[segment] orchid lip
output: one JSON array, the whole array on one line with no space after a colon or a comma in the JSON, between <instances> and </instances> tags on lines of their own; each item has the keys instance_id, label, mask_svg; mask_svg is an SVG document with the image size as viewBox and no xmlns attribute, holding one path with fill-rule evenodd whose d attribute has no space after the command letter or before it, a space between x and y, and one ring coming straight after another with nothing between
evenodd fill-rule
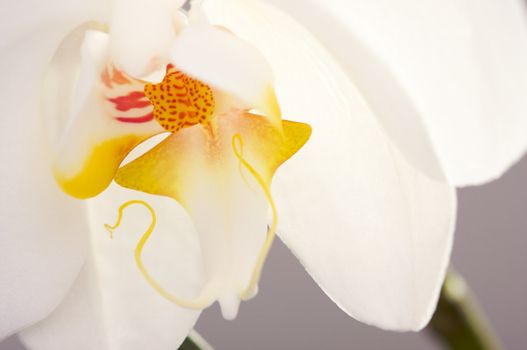
<instances>
[{"instance_id":1,"label":"orchid lip","mask_svg":"<svg viewBox=\"0 0 527 350\"><path fill-rule=\"evenodd\" d=\"M217 299L222 307L222 313L226 319L234 319L236 316L240 300L246 300L253 297L256 294L257 286L263 266L273 242L277 225L277 216L276 207L269 189L261 175L243 158L243 140L239 134L235 134L232 139L232 148L235 155L241 164L258 183L265 194L272 210L272 224L268 228L267 237L261 248L252 273L247 286L237 293L227 292L227 294L218 295L214 284L207 284L196 299L187 299L176 296L167 291L153 278L144 265L142 259L142 254L144 247L155 228L157 219L154 209L150 205L144 201L136 200L129 201L123 204L119 209L119 213L117 221L114 225L104 225L110 234L113 239L113 232L120 226L123 216L123 212L129 205L141 205L147 209L151 215L152 221L150 225L138 243L135 252L135 260L138 267L147 282L162 296L166 299L180 306L193 309L202 309L210 305L213 301Z\"/></svg>"},{"instance_id":2,"label":"orchid lip","mask_svg":"<svg viewBox=\"0 0 527 350\"><path fill-rule=\"evenodd\" d=\"M273 241L277 225L277 211L270 190L270 182L277 167L303 145L310 133L310 128L304 124L285 122L283 130L278 130L267 119L238 110L232 110L230 114L220 115L209 114L205 120L195 119L195 124L177 128L164 141L142 156L121 168L117 173L116 182L122 186L148 193L167 196L176 200L186 209L197 225L208 266L209 282L196 299L187 300L171 295L149 277L140 260L136 261L147 281L164 297L183 307L199 307L218 299L227 320L236 316L239 300L247 300L255 295L262 268ZM174 84L174 80L166 79L160 85L145 87L147 97L153 100L155 119L161 122L167 122L163 118L170 109L172 100L182 105L174 113L188 110L192 104L178 98L185 98L190 89L186 89L184 85L171 86L175 90L171 97L167 84ZM249 259L241 263L228 256L233 236L242 235L251 249L243 259ZM182 84L184 76L168 66L167 75L171 75ZM230 233L248 224L251 232ZM272 222L267 228L266 212L269 207L272 214ZM174 125L164 124L165 129L172 131ZM225 247L209 246L214 241ZM258 220L244 218L258 216ZM141 250L141 240L136 251ZM177 91L186 91L178 96ZM195 93L202 99L203 94ZM201 89L209 89L204 84ZM268 232L263 236L266 226ZM238 302L233 302L234 295ZM150 235L151 229L144 237Z\"/></svg>"}]
</instances>

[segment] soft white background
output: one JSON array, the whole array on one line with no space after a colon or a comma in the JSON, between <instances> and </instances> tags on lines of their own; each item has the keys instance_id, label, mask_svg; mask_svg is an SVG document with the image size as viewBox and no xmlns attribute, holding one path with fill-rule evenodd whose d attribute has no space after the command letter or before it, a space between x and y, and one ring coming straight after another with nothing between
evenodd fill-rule
<instances>
[{"instance_id":1,"label":"soft white background","mask_svg":"<svg viewBox=\"0 0 527 350\"><path fill-rule=\"evenodd\" d=\"M441 348L430 336L428 332L400 334L381 331L358 323L339 310L320 290L290 253L281 243L277 242L267 263L260 286L260 293L254 300L243 304L238 318L231 322L222 319L216 306L204 312L196 328L219 350L309 349L413 349L432 350ZM459 192L459 214L453 261L457 268L466 278L473 288L503 340L507 349L522 350L527 348L527 275L525 271L527 264L527 157L526 157L502 178L486 186L464 189ZM0 350L22 350L23 348L14 337L0 344Z\"/></svg>"}]
</instances>

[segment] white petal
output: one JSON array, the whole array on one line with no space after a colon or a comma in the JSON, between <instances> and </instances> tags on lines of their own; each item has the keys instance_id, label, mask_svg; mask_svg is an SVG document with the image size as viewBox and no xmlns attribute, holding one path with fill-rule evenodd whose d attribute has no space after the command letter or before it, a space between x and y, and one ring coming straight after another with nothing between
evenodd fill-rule
<instances>
[{"instance_id":1,"label":"white petal","mask_svg":"<svg viewBox=\"0 0 527 350\"><path fill-rule=\"evenodd\" d=\"M104 323L101 316L103 312L96 274L91 259L84 267L67 296L53 313L44 320L24 330L18 334L19 338L28 349L54 350L59 349L108 349L108 344L105 334Z\"/></svg>"},{"instance_id":2,"label":"white petal","mask_svg":"<svg viewBox=\"0 0 527 350\"><path fill-rule=\"evenodd\" d=\"M454 191L446 185L428 179L410 167L386 139L371 110L332 59L307 32L272 8L256 2L233 0L209 3L208 13L213 21L217 21L253 43L266 55L276 75L277 91L286 116L293 116L312 125L313 133L305 148L282 167L275 179L276 201L280 209L281 237L292 249L323 289L342 309L363 322L394 330L420 329L427 323L433 312L448 262L451 248L455 207Z\"/></svg>"},{"instance_id":3,"label":"white petal","mask_svg":"<svg viewBox=\"0 0 527 350\"><path fill-rule=\"evenodd\" d=\"M168 51L176 33L173 23L175 9L184 1L152 0L116 0L114 6L110 28L112 51L112 57L117 66L133 76L139 77L149 73L155 68L167 61Z\"/></svg>"},{"instance_id":4,"label":"white petal","mask_svg":"<svg viewBox=\"0 0 527 350\"><path fill-rule=\"evenodd\" d=\"M412 163L429 175L441 177L441 169L450 183L456 185L467 185L483 183L497 178L522 156L527 146L527 100L524 95L527 90L527 24L523 0L492 1L488 0L367 1L352 0L296 1L270 0L279 6L283 6L317 35L338 58L366 98L395 143Z\"/></svg>"},{"instance_id":5,"label":"white petal","mask_svg":"<svg viewBox=\"0 0 527 350\"><path fill-rule=\"evenodd\" d=\"M152 109L143 92L144 83L134 79L115 68L109 61L109 38L107 34L92 28L92 25L85 25L78 28L67 36L52 59L43 83L43 116L48 121L50 133L55 149L53 171L59 183L65 192L79 198L88 198L98 194L108 186L119 165L131 148L145 139L163 130L151 115Z\"/></svg>"},{"instance_id":6,"label":"white petal","mask_svg":"<svg viewBox=\"0 0 527 350\"><path fill-rule=\"evenodd\" d=\"M183 31L174 43L171 53L172 61L177 68L223 92L232 95L243 103L242 108L255 108L261 111L274 122L280 122L280 111L275 98L273 87L273 76L272 71L264 56L250 44L236 37L224 29L201 23L190 26Z\"/></svg>"},{"instance_id":7,"label":"white petal","mask_svg":"<svg viewBox=\"0 0 527 350\"><path fill-rule=\"evenodd\" d=\"M134 261L134 250L139 239L150 223L150 214L142 207L131 207L124 212L122 227L114 232L114 239L110 238L104 227L105 223L114 224L118 207L128 199L145 199L156 209L159 222L144 251L144 263L152 274L168 289L180 295L191 296L200 290L203 276L199 259L200 255L199 245L190 222L181 208L167 199L160 199L126 190L113 185L103 194L90 202L93 256L74 288L63 304L47 319L20 334L21 338L30 349L41 350L70 349L91 350L95 349L112 350L176 349L190 332L199 315L199 311L182 308L166 300L151 287L142 276Z\"/></svg>"},{"instance_id":8,"label":"white petal","mask_svg":"<svg viewBox=\"0 0 527 350\"><path fill-rule=\"evenodd\" d=\"M0 339L5 336L39 320L49 314L67 292L81 267L85 254L87 231L82 204L63 195L54 183L51 173L51 153L44 139L42 122L39 113L40 78L55 47L56 32L43 30L35 33L30 39L10 47L8 51L2 51L0 62L0 91L2 95L0 105L2 115L0 119L1 135L2 182L0 193L2 199L0 245L3 249L0 260Z\"/></svg>"},{"instance_id":9,"label":"white petal","mask_svg":"<svg viewBox=\"0 0 527 350\"><path fill-rule=\"evenodd\" d=\"M0 42L0 74L2 78L0 83L2 119L0 119L3 184L0 189L4 205L2 209L0 243L4 250L0 259L0 300L0 339L5 336L39 320L49 314L66 293L80 268L85 256L86 231L83 206L64 196L57 188L51 175L51 157L42 133L43 128L38 109L41 77L55 49L66 34L84 21L101 19L100 1L52 1L44 6L38 1L19 1L12 3L2 2L0 12L0 23L2 35Z\"/></svg>"},{"instance_id":10,"label":"white petal","mask_svg":"<svg viewBox=\"0 0 527 350\"><path fill-rule=\"evenodd\" d=\"M52 31L55 33L54 38L47 38L45 42L51 45L47 49L53 49L53 40L55 47L68 32L84 22L96 20L105 20L109 9L108 1L102 0L85 1L83 0L58 0L45 2L45 7L42 2L37 0L23 0L14 2L0 2L0 30L2 33L0 40L0 51L17 42L29 39L34 38L36 34L42 31ZM41 57L33 57L31 58L39 60Z\"/></svg>"}]
</instances>

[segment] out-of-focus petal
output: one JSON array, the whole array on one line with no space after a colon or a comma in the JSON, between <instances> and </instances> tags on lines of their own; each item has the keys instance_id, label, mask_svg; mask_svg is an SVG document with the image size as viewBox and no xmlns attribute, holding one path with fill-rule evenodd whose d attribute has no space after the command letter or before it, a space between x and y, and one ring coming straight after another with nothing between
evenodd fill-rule
<instances>
[{"instance_id":1,"label":"out-of-focus petal","mask_svg":"<svg viewBox=\"0 0 527 350\"><path fill-rule=\"evenodd\" d=\"M186 214L177 204L168 200L131 192L113 185L101 195L90 201L92 244L93 254L74 287L66 299L49 318L21 333L20 338L32 350L76 349L85 350L101 349L107 350L177 349L195 324L200 312L179 307L164 299L144 279L134 261L134 252L137 242L150 223L150 215L142 207L130 207L124 213L122 227L115 231L112 240L104 227L104 223L112 223L116 220L117 209L124 201L132 199L146 200L154 207L158 215L158 225L144 252L144 261L150 272L168 288L182 295L191 296L201 288L203 274L200 262L200 248L191 223Z\"/></svg>"},{"instance_id":2,"label":"out-of-focus petal","mask_svg":"<svg viewBox=\"0 0 527 350\"><path fill-rule=\"evenodd\" d=\"M281 119L280 110L276 100L273 84L273 73L263 55L250 44L238 38L224 29L201 23L189 26L180 34L174 43L171 53L172 62L176 67L189 75L202 81L221 91L229 94L236 98L242 103L241 108L256 108L278 127Z\"/></svg>"},{"instance_id":3,"label":"out-of-focus petal","mask_svg":"<svg viewBox=\"0 0 527 350\"><path fill-rule=\"evenodd\" d=\"M77 203L63 195L54 183L51 173L51 153L42 134L43 122L39 117L39 97L40 79L54 48L54 32L42 31L34 33L30 39L10 46L9 50L3 51L0 60L0 89L1 131L0 144L2 180L0 191L2 199L0 243L2 250L0 257L0 338L5 336L39 320L47 315L64 296L74 280L84 260L87 229L84 218L84 209L81 203Z\"/></svg>"},{"instance_id":4,"label":"out-of-focus petal","mask_svg":"<svg viewBox=\"0 0 527 350\"><path fill-rule=\"evenodd\" d=\"M108 14L111 1L99 0L90 1L76 0L70 1L66 0L50 1L46 3L46 6L42 6L42 2L37 0L24 0L15 2L2 2L0 5L0 29L2 33L0 40L0 52L12 45L16 45L16 43L34 38L36 34L45 31L48 35L43 43L47 46L49 50L53 50L67 33L82 23L95 20L104 21L108 19ZM38 61L40 57L32 57ZM47 51L50 56L52 51ZM44 58L43 64L46 63Z\"/></svg>"},{"instance_id":5,"label":"out-of-focus petal","mask_svg":"<svg viewBox=\"0 0 527 350\"><path fill-rule=\"evenodd\" d=\"M0 222L1 226L0 241L3 251L0 257L0 339L38 321L50 313L67 292L74 280L84 260L87 237L83 206L62 194L54 183L50 170L51 154L42 134L44 122L39 118L39 99L41 79L48 63L60 42L69 31L86 21L104 19L104 7L100 1L52 1L43 6L40 1L18 1L13 3L2 2L0 10L0 26L2 34L0 42L0 91L2 95L0 101L1 152L3 181L0 190L3 200Z\"/></svg>"},{"instance_id":6,"label":"out-of-focus petal","mask_svg":"<svg viewBox=\"0 0 527 350\"><path fill-rule=\"evenodd\" d=\"M450 184L461 186L479 184L497 178L522 156L527 146L527 102L525 96L527 85L527 22L524 2L519 0L494 1L490 0L365 1L353 0L296 1L270 0L275 4L289 10L295 17L300 19L336 56L367 100L394 142L408 159L425 173L436 178L446 177Z\"/></svg>"},{"instance_id":7,"label":"out-of-focus petal","mask_svg":"<svg viewBox=\"0 0 527 350\"><path fill-rule=\"evenodd\" d=\"M150 73L152 69L158 68L159 64L163 64L167 61L169 48L176 34L173 23L175 12L184 2L183 0L115 0L110 28L111 40L111 50L112 58L119 68L125 70L128 74L138 77Z\"/></svg>"},{"instance_id":8,"label":"out-of-focus petal","mask_svg":"<svg viewBox=\"0 0 527 350\"><path fill-rule=\"evenodd\" d=\"M27 328L18 334L20 339L28 349L47 349L51 350L58 349L99 349L104 350L109 349L105 333L101 297L93 261L88 260L68 294L57 308L47 318L33 326Z\"/></svg>"},{"instance_id":9,"label":"out-of-focus petal","mask_svg":"<svg viewBox=\"0 0 527 350\"><path fill-rule=\"evenodd\" d=\"M427 323L433 312L448 262L451 248L455 210L455 197L453 189L444 184L430 180L411 167L385 137L374 115L357 90L334 61L312 37L290 19L269 6L255 1L209 1L206 10L212 21L227 27L259 48L268 59L275 73L277 90L285 115L294 117L313 125L313 134L306 146L277 173L274 188L282 224L280 234L328 295L345 311L363 322L394 330L420 329Z\"/></svg>"}]
</instances>

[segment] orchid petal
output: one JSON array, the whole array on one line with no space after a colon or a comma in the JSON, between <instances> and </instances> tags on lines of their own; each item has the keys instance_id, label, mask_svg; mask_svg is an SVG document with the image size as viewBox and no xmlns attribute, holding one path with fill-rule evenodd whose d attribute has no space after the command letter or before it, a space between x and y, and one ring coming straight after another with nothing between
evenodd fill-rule
<instances>
[{"instance_id":1,"label":"orchid petal","mask_svg":"<svg viewBox=\"0 0 527 350\"><path fill-rule=\"evenodd\" d=\"M109 185L120 163L132 149L145 139L164 130L151 117L152 108L143 91L144 83L132 78L108 63L108 53L109 39L107 34L96 30L87 30L82 27L70 34L59 48L50 66L49 72L44 80L44 112L51 122L55 119L62 129L55 132L57 141L54 168L55 176L63 191L78 198L87 198L95 196ZM77 79L67 79L76 75L71 72L76 71L80 65L80 73ZM73 97L66 94L71 90L75 90Z\"/></svg>"},{"instance_id":2,"label":"orchid petal","mask_svg":"<svg viewBox=\"0 0 527 350\"><path fill-rule=\"evenodd\" d=\"M150 267L152 273L170 288L182 294L191 296L200 289L203 275L200 260L200 249L190 221L182 209L168 200L130 192L113 185L102 194L89 202L93 254L67 298L49 318L21 333L20 338L30 349L41 350L68 349L91 350L96 349L107 350L175 349L181 344L194 325L199 315L199 311L182 308L167 301L154 291L144 279L134 262L134 250L141 235L150 224L150 216L140 207L130 207L124 214L122 227L115 231L112 240L104 228L104 224L114 222L118 206L130 198L148 201L159 215L155 233L145 249L145 264Z\"/></svg>"},{"instance_id":3,"label":"orchid petal","mask_svg":"<svg viewBox=\"0 0 527 350\"><path fill-rule=\"evenodd\" d=\"M176 9L185 2L181 0L172 1L166 0L115 0L112 20L110 24L111 32L111 47L112 59L119 68L136 77L140 77L165 64L168 56L168 51L176 33L173 23Z\"/></svg>"},{"instance_id":4,"label":"orchid petal","mask_svg":"<svg viewBox=\"0 0 527 350\"><path fill-rule=\"evenodd\" d=\"M86 252L88 228L85 221L83 205L64 195L55 184L49 168L50 158L38 129L28 130L24 123L11 123L2 117L2 130L5 130L1 138L3 182L0 191L2 198L0 245L2 249L0 256L0 315L0 339L38 321L50 313L67 292L82 265ZM27 120L28 124L39 125L37 118L38 112L33 110L38 102L9 106L18 99L17 90L10 92L2 85L5 100L0 101L0 108L10 117ZM16 57L17 64L22 64L22 58ZM26 78L20 75L16 79ZM2 79L7 79L5 73Z\"/></svg>"},{"instance_id":5,"label":"orchid petal","mask_svg":"<svg viewBox=\"0 0 527 350\"><path fill-rule=\"evenodd\" d=\"M386 138L372 111L338 65L307 31L274 8L257 1L224 0L207 2L206 11L213 22L227 27L259 48L267 57L276 75L277 92L285 115L297 116L314 127L312 138L298 155L285 164L276 176L274 190L282 224L279 234L327 294L346 312L361 321L391 330L414 330L422 328L431 317L447 267L451 249L455 214L455 193L448 185L428 179L411 167Z\"/></svg>"},{"instance_id":6,"label":"orchid petal","mask_svg":"<svg viewBox=\"0 0 527 350\"><path fill-rule=\"evenodd\" d=\"M175 66L187 74L208 84L213 87L238 99L243 104L237 107L250 109L254 108L259 110L273 122L276 126L280 125L281 115L274 91L272 71L262 54L251 45L223 29L206 24L196 24L188 27L179 35L172 48L172 61Z\"/></svg>"},{"instance_id":7,"label":"orchid petal","mask_svg":"<svg viewBox=\"0 0 527 350\"><path fill-rule=\"evenodd\" d=\"M141 77L167 63L169 48L176 34L174 22L177 11L183 4L185 0L116 0L113 11L114 15L110 24L112 41L111 45L112 59L120 69L135 77Z\"/></svg>"},{"instance_id":8,"label":"orchid petal","mask_svg":"<svg viewBox=\"0 0 527 350\"><path fill-rule=\"evenodd\" d=\"M310 0L300 3L295 1L271 0L278 6L288 9L322 40L341 63L369 103L393 141L407 158L425 173L436 178L446 177L449 183L457 186L474 185L490 181L500 176L523 155L527 147L527 100L524 95L527 90L527 26L524 2L519 0L495 1L491 0L405 1Z\"/></svg>"},{"instance_id":9,"label":"orchid petal","mask_svg":"<svg viewBox=\"0 0 527 350\"><path fill-rule=\"evenodd\" d=\"M0 66L2 98L0 102L2 116L0 120L2 133L1 141L3 184L0 189L4 204L2 208L0 242L3 251L0 255L0 300L0 339L38 321L49 314L66 294L82 265L86 254L87 226L85 222L83 205L72 200L63 194L54 183L49 166L51 162L51 152L42 132L45 121L40 119L39 106L40 80L52 54L70 24L46 12L35 11L28 14L36 22L49 24L55 19L50 28L33 28L32 36L24 38L22 30L3 36ZM28 1L21 1L1 13L15 18L20 6L28 6ZM70 4L76 4L77 12L90 11L80 2L73 1L64 6L70 10ZM16 23L25 23L26 17L21 16ZM8 19L4 23L14 23Z\"/></svg>"},{"instance_id":10,"label":"orchid petal","mask_svg":"<svg viewBox=\"0 0 527 350\"><path fill-rule=\"evenodd\" d=\"M14 2L4 2L0 3L0 30L2 33L0 40L0 51L2 51L10 46L22 41L35 38L35 34L44 31L49 35L43 43L47 46L47 53L41 57L33 56L34 62L40 62L44 64L48 61L51 56L53 50L60 42L65 34L84 22L97 20L102 21L106 20L109 8L108 1L102 0L85 1L83 0L60 0L47 2L46 6L42 6L42 2L37 0L23 0Z\"/></svg>"},{"instance_id":11,"label":"orchid petal","mask_svg":"<svg viewBox=\"0 0 527 350\"><path fill-rule=\"evenodd\" d=\"M93 263L88 262L81 271L69 292L60 305L44 320L20 332L18 336L27 349L31 350L60 349L108 349L107 340L105 336L104 323L100 316L102 313L100 296L95 271L93 271Z\"/></svg>"}]
</instances>

